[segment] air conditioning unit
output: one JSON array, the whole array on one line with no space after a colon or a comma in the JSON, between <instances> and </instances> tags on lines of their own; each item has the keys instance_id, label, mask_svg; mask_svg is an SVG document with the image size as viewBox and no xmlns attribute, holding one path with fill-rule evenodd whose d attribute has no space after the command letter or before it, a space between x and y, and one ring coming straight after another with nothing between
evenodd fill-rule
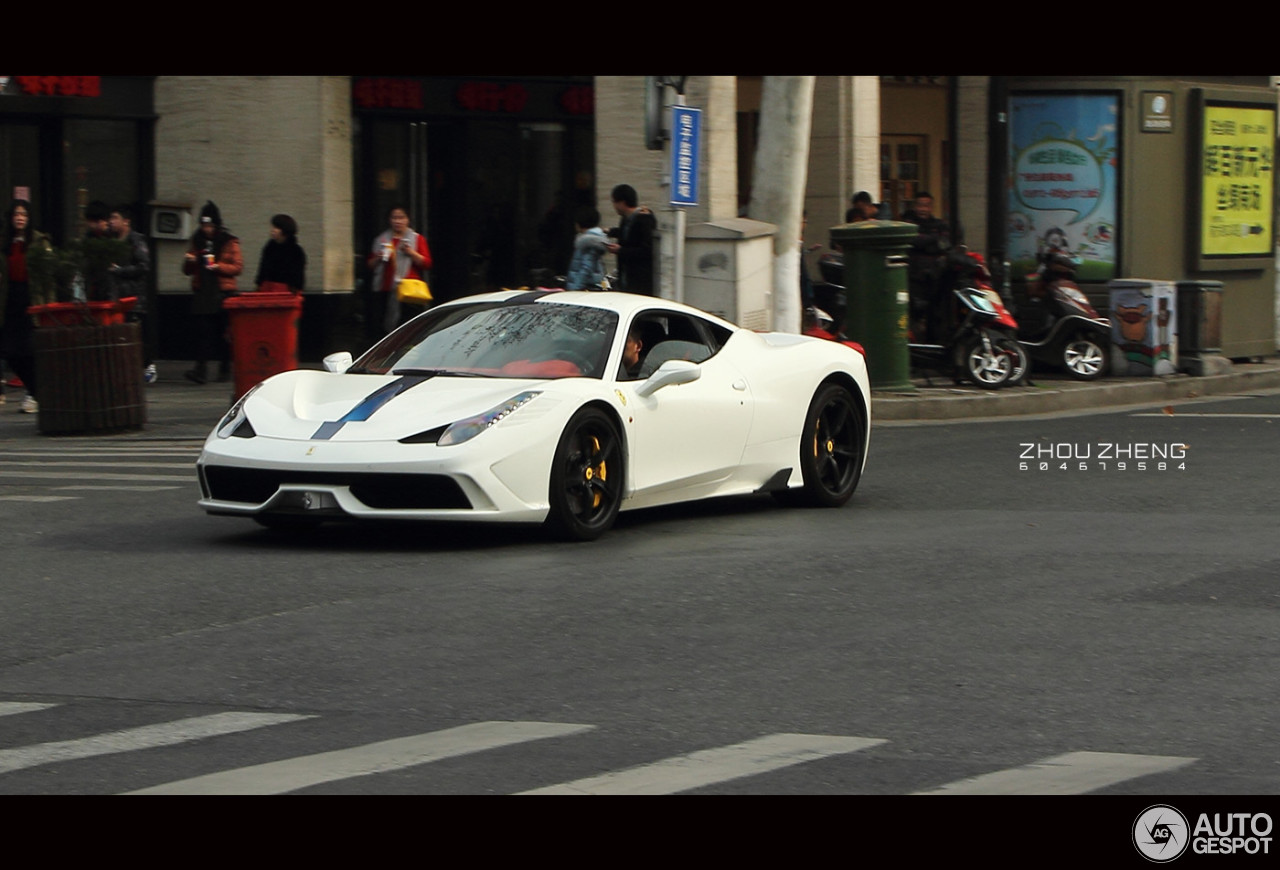
<instances>
[{"instance_id":1,"label":"air conditioning unit","mask_svg":"<svg viewBox=\"0 0 1280 870\"><path fill-rule=\"evenodd\" d=\"M192 236L192 210L191 206L151 203L150 237L158 239L187 240Z\"/></svg>"}]
</instances>

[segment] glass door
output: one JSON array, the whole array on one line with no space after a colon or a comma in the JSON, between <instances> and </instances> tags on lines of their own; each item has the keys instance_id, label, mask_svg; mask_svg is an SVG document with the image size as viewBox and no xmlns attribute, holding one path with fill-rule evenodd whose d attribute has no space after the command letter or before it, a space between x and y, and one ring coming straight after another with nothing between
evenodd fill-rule
<instances>
[{"instance_id":1,"label":"glass door","mask_svg":"<svg viewBox=\"0 0 1280 870\"><path fill-rule=\"evenodd\" d=\"M925 165L925 136L882 136L881 143L881 175L882 183L881 200L889 206L891 217L900 220L912 208L917 191L926 189L925 180L922 176Z\"/></svg>"}]
</instances>

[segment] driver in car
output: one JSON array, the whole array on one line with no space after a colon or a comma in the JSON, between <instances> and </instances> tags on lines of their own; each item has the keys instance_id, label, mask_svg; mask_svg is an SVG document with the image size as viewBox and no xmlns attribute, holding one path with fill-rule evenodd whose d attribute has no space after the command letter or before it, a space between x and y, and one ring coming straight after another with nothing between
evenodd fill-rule
<instances>
[{"instance_id":1,"label":"driver in car","mask_svg":"<svg viewBox=\"0 0 1280 870\"><path fill-rule=\"evenodd\" d=\"M638 379L641 363L641 352L644 346L637 329L633 328L629 333L625 342L622 363L625 379Z\"/></svg>"}]
</instances>

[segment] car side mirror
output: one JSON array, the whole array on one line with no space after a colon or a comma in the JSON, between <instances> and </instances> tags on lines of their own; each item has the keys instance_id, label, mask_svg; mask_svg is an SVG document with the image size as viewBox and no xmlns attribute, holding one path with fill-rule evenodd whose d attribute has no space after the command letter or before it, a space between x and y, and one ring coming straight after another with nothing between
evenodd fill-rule
<instances>
[{"instance_id":1,"label":"car side mirror","mask_svg":"<svg viewBox=\"0 0 1280 870\"><path fill-rule=\"evenodd\" d=\"M323 364L325 371L333 373L342 373L351 367L353 360L352 353L343 351L331 354L327 356L323 359Z\"/></svg>"},{"instance_id":2,"label":"car side mirror","mask_svg":"<svg viewBox=\"0 0 1280 870\"><path fill-rule=\"evenodd\" d=\"M684 360L667 360L654 373L637 388L637 394L643 398L648 397L663 387L688 383L698 380L702 374L699 364Z\"/></svg>"}]
</instances>

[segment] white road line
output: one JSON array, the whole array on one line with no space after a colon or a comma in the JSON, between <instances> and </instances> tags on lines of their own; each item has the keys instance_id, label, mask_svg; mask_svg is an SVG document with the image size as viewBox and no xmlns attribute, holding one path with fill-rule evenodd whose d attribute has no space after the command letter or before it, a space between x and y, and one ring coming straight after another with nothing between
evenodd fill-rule
<instances>
[{"instance_id":1,"label":"white road line","mask_svg":"<svg viewBox=\"0 0 1280 870\"><path fill-rule=\"evenodd\" d=\"M53 487L58 490L75 491L130 491L147 492L179 489L182 487L167 485L71 485Z\"/></svg>"},{"instance_id":2,"label":"white road line","mask_svg":"<svg viewBox=\"0 0 1280 870\"><path fill-rule=\"evenodd\" d=\"M80 739L53 742L0 750L0 774L47 764L171 745L310 718L306 715L228 712L123 730Z\"/></svg>"},{"instance_id":3,"label":"white road line","mask_svg":"<svg viewBox=\"0 0 1280 870\"><path fill-rule=\"evenodd\" d=\"M536 722L494 722L475 723L450 729L242 768L164 784L128 793L143 794L257 795L280 794L328 782L397 770L449 758L534 740L568 735L594 729L591 725Z\"/></svg>"},{"instance_id":4,"label":"white road line","mask_svg":"<svg viewBox=\"0 0 1280 870\"><path fill-rule=\"evenodd\" d=\"M916 793L934 795L1059 795L1082 794L1130 779L1178 769L1194 762L1195 758L1092 752L1074 752L1047 759L1017 768L957 781L932 790Z\"/></svg>"},{"instance_id":5,"label":"white road line","mask_svg":"<svg viewBox=\"0 0 1280 870\"><path fill-rule=\"evenodd\" d=\"M195 470L195 463L144 462L132 461L107 462L87 461L11 461L0 459L0 470L12 467L39 468L99 468L116 469L135 468L181 470Z\"/></svg>"},{"instance_id":6,"label":"white road line","mask_svg":"<svg viewBox=\"0 0 1280 870\"><path fill-rule=\"evenodd\" d=\"M1271 419L1280 418L1280 413L1206 413L1184 412L1175 410L1171 414L1162 412L1142 413L1136 413L1129 416L1138 417L1168 417L1172 418L1183 417L1210 418L1242 418Z\"/></svg>"},{"instance_id":7,"label":"white road line","mask_svg":"<svg viewBox=\"0 0 1280 870\"><path fill-rule=\"evenodd\" d=\"M57 706L56 704L48 703L22 702L0 702L0 716L13 715L29 712L32 712Z\"/></svg>"},{"instance_id":8,"label":"white road line","mask_svg":"<svg viewBox=\"0 0 1280 870\"><path fill-rule=\"evenodd\" d=\"M69 479L82 480L121 480L190 482L196 479L194 468L191 473L181 476L175 475L133 474L113 474L97 472L73 472L52 471L48 472L22 471L0 471L0 482L16 479L38 479L61 480Z\"/></svg>"},{"instance_id":9,"label":"white road line","mask_svg":"<svg viewBox=\"0 0 1280 870\"><path fill-rule=\"evenodd\" d=\"M35 495L6 495L0 497L0 501L29 502L36 503L53 502L67 500L75 500L81 498L77 496Z\"/></svg>"},{"instance_id":10,"label":"white road line","mask_svg":"<svg viewBox=\"0 0 1280 870\"><path fill-rule=\"evenodd\" d=\"M775 734L737 744L697 752L623 770L528 791L521 794L602 795L648 795L671 794L717 783L755 775L835 755L850 753L885 743L883 739L797 734Z\"/></svg>"},{"instance_id":11,"label":"white road line","mask_svg":"<svg viewBox=\"0 0 1280 870\"><path fill-rule=\"evenodd\" d=\"M46 457L62 459L70 459L81 458L98 460L115 456L133 458L144 457L167 458L189 458L193 465L199 456L199 448L188 450L161 449L153 450L140 448L130 449L102 448L97 449L87 448L63 449L26 450L21 451L9 450L0 450L0 462L12 459L36 459Z\"/></svg>"}]
</instances>

